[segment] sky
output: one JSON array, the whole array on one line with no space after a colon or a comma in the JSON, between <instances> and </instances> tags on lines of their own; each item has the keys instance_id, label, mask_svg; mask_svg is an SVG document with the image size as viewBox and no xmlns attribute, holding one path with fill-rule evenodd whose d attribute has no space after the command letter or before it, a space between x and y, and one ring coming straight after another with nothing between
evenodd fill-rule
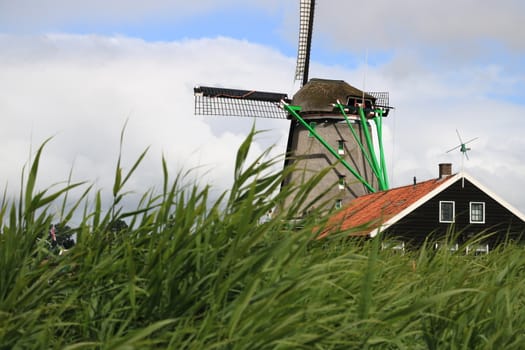
<instances>
[{"instance_id":1,"label":"sky","mask_svg":"<svg viewBox=\"0 0 525 350\"><path fill-rule=\"evenodd\" d=\"M229 187L232 181L235 152L252 127L266 132L258 135L250 156L254 158L273 144L272 155L282 155L285 151L289 122L283 120L194 116L193 86L204 85L294 93L298 86L293 81L297 51L299 0L197 0L191 1L169 0L89 0L0 0L0 161L2 165L0 184L17 193L22 169L38 146L51 136L43 154L38 185L42 188L66 180L71 170L75 181L87 181L110 193L118 156L121 130L125 127L122 155L123 170L129 169L140 153L149 147L148 154L127 189L140 194L162 182L161 160L164 155L172 175L191 170L190 180L211 185L218 194ZM409 185L415 175L419 181L438 177L438 163L453 162L453 172L463 169L507 202L525 213L525 140L522 136L525 126L525 33L522 29L525 12L525 1L447 0L350 1L318 0L316 5L310 77L340 79L367 91L389 91L393 112L384 120L384 141L391 185ZM469 160L462 160L461 152L445 152L459 144L456 129L464 140L477 139L470 144Z\"/></svg>"}]
</instances>

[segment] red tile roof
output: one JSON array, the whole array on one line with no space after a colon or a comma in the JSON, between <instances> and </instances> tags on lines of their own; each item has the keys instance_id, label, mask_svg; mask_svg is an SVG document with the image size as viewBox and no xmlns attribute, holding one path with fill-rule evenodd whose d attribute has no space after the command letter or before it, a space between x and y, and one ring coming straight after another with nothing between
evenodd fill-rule
<instances>
[{"instance_id":1,"label":"red tile roof","mask_svg":"<svg viewBox=\"0 0 525 350\"><path fill-rule=\"evenodd\" d=\"M365 236L370 234L375 230L379 229L381 225L392 219L433 191L446 183L451 179L457 179L457 176L449 176L442 179L435 179L429 180L412 185L395 188L390 190L373 193L359 197L350 202L347 207L343 208L329 219L327 225L327 229L323 231L319 238L324 237L332 232L349 231L349 235L354 236Z\"/></svg>"}]
</instances>

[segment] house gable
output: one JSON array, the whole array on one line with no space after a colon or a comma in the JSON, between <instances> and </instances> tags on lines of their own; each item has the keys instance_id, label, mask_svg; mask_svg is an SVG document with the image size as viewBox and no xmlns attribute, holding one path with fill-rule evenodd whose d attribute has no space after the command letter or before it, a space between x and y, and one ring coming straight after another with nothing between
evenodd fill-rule
<instances>
[{"instance_id":1,"label":"house gable","mask_svg":"<svg viewBox=\"0 0 525 350\"><path fill-rule=\"evenodd\" d=\"M344 209L335 214L328 222L328 227L321 236L336 231L349 231L349 234L355 236L375 236L378 231L382 231L418 207L434 194L440 191L449 181L449 179L434 179L408 186L404 186L359 197L355 199Z\"/></svg>"},{"instance_id":2,"label":"house gable","mask_svg":"<svg viewBox=\"0 0 525 350\"><path fill-rule=\"evenodd\" d=\"M481 232L498 232L500 237L504 237L508 233L515 237L520 236L525 230L525 216L520 212L490 191L467 174L460 173L422 182L410 186L406 186L367 195L355 199L346 207L331 217L321 237L325 236L331 232L346 232L352 236L364 236L373 237L380 232L417 243L421 243L430 235L442 235L452 228L454 232L463 231L464 239ZM440 203L447 203L454 215L449 218L440 220ZM471 223L471 207L477 215Z\"/></svg>"},{"instance_id":3,"label":"house gable","mask_svg":"<svg viewBox=\"0 0 525 350\"><path fill-rule=\"evenodd\" d=\"M387 235L402 237L417 244L422 242L430 235L436 237L443 236L448 231L461 232L461 239L465 240L481 232L498 232L498 235L493 237L490 241L497 241L505 238L501 236L509 233L511 237L518 238L525 230L525 223L519 212L505 203L494 197L478 186L472 178L464 176L458 178L443 189L429 198L422 204L410 212L401 219L384 230ZM454 202L454 219L452 223L446 222L440 222L440 202ZM477 204L483 207L483 219L476 223L471 222L470 212L472 203Z\"/></svg>"}]
</instances>

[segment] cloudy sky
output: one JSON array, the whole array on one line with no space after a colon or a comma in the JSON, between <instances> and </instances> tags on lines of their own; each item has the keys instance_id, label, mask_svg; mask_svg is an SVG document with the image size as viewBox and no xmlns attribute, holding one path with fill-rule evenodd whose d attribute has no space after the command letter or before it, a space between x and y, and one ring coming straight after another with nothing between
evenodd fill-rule
<instances>
[{"instance_id":1,"label":"cloudy sky","mask_svg":"<svg viewBox=\"0 0 525 350\"><path fill-rule=\"evenodd\" d=\"M142 167L129 187L141 193L160 182L162 154L168 160L171 173L195 168L194 174L199 181L209 183L219 190L226 188L231 181L235 151L255 121L247 118L203 117L193 115L193 87L198 84L293 93L296 86L293 81L298 31L298 1L258 0L247 1L235 0L111 0L0 0L0 159L2 166L0 183L17 189L21 171L31 152L46 138L52 137L42 160L41 187L66 179L72 167L74 179L94 182L98 188L111 188L119 146L119 135L127 119L123 151L123 165L127 168L146 147L151 147ZM525 211L525 141L522 136L525 129L525 33L522 28L525 17L525 2L518 0L487 1L483 0L391 0L357 1L318 0L316 10L310 77L341 79L357 87L373 91L390 91L390 103L397 108L385 121L385 138L390 178L393 185L409 184L414 176L421 180L437 177L437 163L452 162L456 171L461 170L461 152L445 152L458 144L456 128L465 140L476 137L463 168L487 187L521 211ZM254 155L275 143L274 154L283 154L287 136L288 121L256 119L256 129L270 130L260 136L254 147Z\"/></svg>"}]
</instances>

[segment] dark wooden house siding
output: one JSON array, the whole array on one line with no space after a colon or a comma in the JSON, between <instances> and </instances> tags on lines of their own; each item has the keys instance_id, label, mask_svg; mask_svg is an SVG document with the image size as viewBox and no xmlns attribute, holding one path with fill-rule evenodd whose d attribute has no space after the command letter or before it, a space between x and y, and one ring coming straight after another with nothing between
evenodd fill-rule
<instances>
[{"instance_id":1,"label":"dark wooden house siding","mask_svg":"<svg viewBox=\"0 0 525 350\"><path fill-rule=\"evenodd\" d=\"M465 179L464 182L460 179L446 189L435 196L393 225L387 231L388 236L395 236L416 245L421 244L430 234L435 240L444 236L448 231L458 233L459 244L482 232L496 234L486 241L491 245L495 245L508 237L515 240L520 239L525 230L525 223L515 215L472 183ZM440 210L439 205L440 201L453 201L455 205L455 223L440 223L439 218ZM485 223L470 223L470 202L485 202Z\"/></svg>"}]
</instances>

